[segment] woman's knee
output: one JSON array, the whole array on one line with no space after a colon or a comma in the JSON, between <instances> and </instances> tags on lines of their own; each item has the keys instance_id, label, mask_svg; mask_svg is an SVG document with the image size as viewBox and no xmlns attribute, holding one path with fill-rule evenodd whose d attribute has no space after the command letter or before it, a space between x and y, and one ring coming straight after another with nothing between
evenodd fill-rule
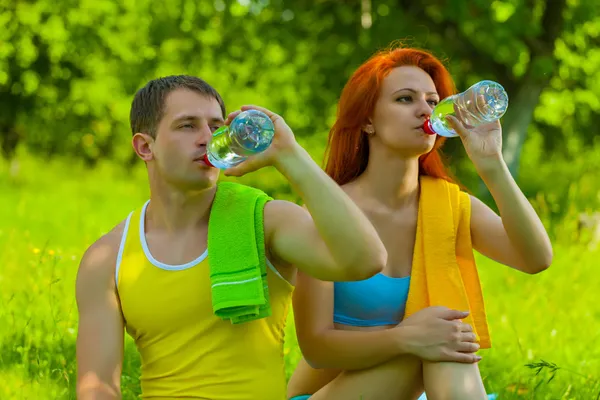
<instances>
[{"instance_id":1,"label":"woman's knee","mask_svg":"<svg viewBox=\"0 0 600 400\"><path fill-rule=\"evenodd\" d=\"M424 362L423 367L423 372L424 384L428 400L486 400L487 398L479 370L476 364L444 363L436 363Z\"/></svg>"},{"instance_id":2,"label":"woman's knee","mask_svg":"<svg viewBox=\"0 0 600 400\"><path fill-rule=\"evenodd\" d=\"M359 399L361 395L363 400L395 400L399 399L416 400L423 391L423 387L421 361L417 358L405 356L396 358L368 369L344 371L331 382L314 394L311 400L347 399Z\"/></svg>"},{"instance_id":3,"label":"woman's knee","mask_svg":"<svg viewBox=\"0 0 600 400\"><path fill-rule=\"evenodd\" d=\"M426 390L427 400L487 400L487 396L484 394L482 395L480 390L473 390L467 387L454 386L452 387L446 388L443 390L437 389L432 392L431 390Z\"/></svg>"}]
</instances>

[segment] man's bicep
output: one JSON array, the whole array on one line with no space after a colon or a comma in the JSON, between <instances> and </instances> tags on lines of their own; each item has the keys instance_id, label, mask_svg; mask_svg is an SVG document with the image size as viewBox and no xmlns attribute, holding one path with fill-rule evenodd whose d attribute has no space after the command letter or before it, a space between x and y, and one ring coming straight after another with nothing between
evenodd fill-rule
<instances>
[{"instance_id":1,"label":"man's bicep","mask_svg":"<svg viewBox=\"0 0 600 400\"><path fill-rule=\"evenodd\" d=\"M319 279L327 280L331 277L335 276L336 264L307 210L295 204L282 201L273 201L268 203L265 209L265 215L270 227L269 231L268 242L270 253L277 259L287 264L293 265L308 274Z\"/></svg>"},{"instance_id":2,"label":"man's bicep","mask_svg":"<svg viewBox=\"0 0 600 400\"><path fill-rule=\"evenodd\" d=\"M82 261L77 277L76 288L76 294L79 318L77 342L77 361L78 375L77 386L78 398L97 398L93 396L104 395L107 399L114 398L120 398L120 381L123 352L123 320L117 295L114 286L113 269L110 263L111 255L107 248L98 247L89 249Z\"/></svg>"}]
</instances>

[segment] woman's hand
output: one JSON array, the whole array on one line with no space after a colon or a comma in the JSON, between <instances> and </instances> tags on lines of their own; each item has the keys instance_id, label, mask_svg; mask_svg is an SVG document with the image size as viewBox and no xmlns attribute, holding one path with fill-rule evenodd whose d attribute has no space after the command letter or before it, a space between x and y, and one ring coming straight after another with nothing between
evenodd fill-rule
<instances>
[{"instance_id":1,"label":"woman's hand","mask_svg":"<svg viewBox=\"0 0 600 400\"><path fill-rule=\"evenodd\" d=\"M400 341L407 353L415 355L424 360L436 362L453 362L472 363L477 362L482 358L474 354L481 347L476 342L476 337L471 326L460 320L466 318L469 313L438 306L426 308L410 316L393 329L398 329L400 336Z\"/></svg>"},{"instance_id":2,"label":"woman's hand","mask_svg":"<svg viewBox=\"0 0 600 400\"><path fill-rule=\"evenodd\" d=\"M466 126L461 120L459 111L457 114L458 118L450 115L446 117L449 124L454 129L461 139L467 154L478 170L484 170L497 167L502 158L502 128L499 120L474 127Z\"/></svg>"}]
</instances>

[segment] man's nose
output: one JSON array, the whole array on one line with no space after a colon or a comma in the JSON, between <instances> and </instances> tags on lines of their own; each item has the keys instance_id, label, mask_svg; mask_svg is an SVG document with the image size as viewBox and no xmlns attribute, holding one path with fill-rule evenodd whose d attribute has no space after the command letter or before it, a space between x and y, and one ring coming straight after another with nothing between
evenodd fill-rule
<instances>
[{"instance_id":1,"label":"man's nose","mask_svg":"<svg viewBox=\"0 0 600 400\"><path fill-rule=\"evenodd\" d=\"M202 146L206 146L210 140L212 136L212 131L210 127L206 124L199 129L199 133L198 133L196 141L196 145L200 147Z\"/></svg>"}]
</instances>

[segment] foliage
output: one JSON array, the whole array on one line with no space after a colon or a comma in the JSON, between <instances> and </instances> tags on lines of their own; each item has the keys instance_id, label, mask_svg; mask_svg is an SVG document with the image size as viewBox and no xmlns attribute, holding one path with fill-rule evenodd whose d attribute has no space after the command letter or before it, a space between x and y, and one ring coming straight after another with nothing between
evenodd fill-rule
<instances>
[{"instance_id":1,"label":"foliage","mask_svg":"<svg viewBox=\"0 0 600 400\"><path fill-rule=\"evenodd\" d=\"M501 81L511 96L511 106L505 118L506 154L515 172L520 159L522 144L532 131L544 132L541 144L548 151L565 155L573 137L589 145L598 134L594 128L600 121L600 85L595 77L600 71L600 2L529 0L429 0L422 2L399 0L360 0L342 6L334 0L303 2L276 0L217 0L210 2L179 0L169 4L148 1L70 0L54 4L47 0L28 2L4 0L0 4L0 135L5 155L12 156L19 142L42 155L73 154L92 164L107 157L121 163L130 162L128 116L131 97L147 80L168 74L187 73L203 77L221 91L231 111L245 103L259 103L282 114L300 137L316 137L320 147L335 116L336 100L349 74L373 52L400 38L410 45L427 48L446 60L460 90L483 78ZM464 158L456 141L447 146L450 156Z\"/></svg>"}]
</instances>

